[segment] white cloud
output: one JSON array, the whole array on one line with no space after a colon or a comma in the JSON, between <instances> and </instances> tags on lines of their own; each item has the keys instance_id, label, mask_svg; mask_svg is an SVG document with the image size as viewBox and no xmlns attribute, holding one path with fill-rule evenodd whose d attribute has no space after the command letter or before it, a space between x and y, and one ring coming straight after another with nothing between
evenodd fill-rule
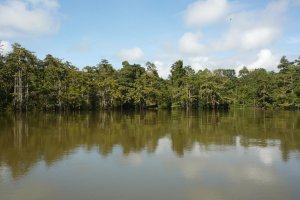
<instances>
[{"instance_id":1,"label":"white cloud","mask_svg":"<svg viewBox=\"0 0 300 200\"><path fill-rule=\"evenodd\" d=\"M163 47L157 55L158 62L162 67L158 68L163 77L167 77L171 64L179 59L183 59L186 65L190 65L197 72L199 69L208 68L212 70L218 68L225 68L238 69L242 66L248 66L251 68L263 67L269 70L275 70L280 56L272 55L272 46L280 37L283 32L287 13L291 0L277 0L267 3L264 8L258 9L249 9L248 5L230 1L220 1L208 0L206 1L197 1L189 6L185 14L185 21L187 25L196 26L200 28L192 32L187 32L180 37L177 42L178 48L174 45L168 45L168 49ZM216 10L220 8L224 8L218 14L212 11L210 11L218 16L213 17L200 17L205 14L207 10ZM202 27L217 21L220 22L217 26ZM213 8L213 4L220 5ZM291 42L298 42L294 38ZM203 13L203 8L207 8ZM222 22L222 18L227 19Z\"/></svg>"},{"instance_id":2,"label":"white cloud","mask_svg":"<svg viewBox=\"0 0 300 200\"><path fill-rule=\"evenodd\" d=\"M179 48L181 52L188 54L198 54L204 50L204 44L203 46L200 42L201 36L200 34L188 32L189 33L186 33L180 38L179 43Z\"/></svg>"},{"instance_id":3,"label":"white cloud","mask_svg":"<svg viewBox=\"0 0 300 200\"><path fill-rule=\"evenodd\" d=\"M249 49L255 49L255 48L267 45L275 39L278 32L275 28L261 27L259 28L254 28L249 30L242 35L241 40L241 45L244 49L248 50Z\"/></svg>"},{"instance_id":4,"label":"white cloud","mask_svg":"<svg viewBox=\"0 0 300 200\"><path fill-rule=\"evenodd\" d=\"M215 45L217 45L216 50L222 51L235 50L241 50L245 51L260 48L267 46L273 42L277 37L280 32L280 30L276 27L269 27L265 26L257 27L252 27L246 28L235 26L237 27L231 27L229 31L224 35L222 39L216 42Z\"/></svg>"},{"instance_id":5,"label":"white cloud","mask_svg":"<svg viewBox=\"0 0 300 200\"><path fill-rule=\"evenodd\" d=\"M221 51L235 50L242 51L252 50L260 48L265 48L272 44L280 35L283 29L283 25L284 17L283 12L285 12L287 8L286 2L280 3L281 1L277 4L272 3L268 4L265 9L258 11L252 11L235 13L230 16L231 20L228 28L220 39L216 39L213 46L216 46L216 50Z\"/></svg>"},{"instance_id":6,"label":"white cloud","mask_svg":"<svg viewBox=\"0 0 300 200\"><path fill-rule=\"evenodd\" d=\"M272 54L271 50L267 49L263 49L258 53L257 58L257 60L249 65L249 67L250 69L261 68L263 67L269 70L275 70L277 65L278 65L280 59L279 57Z\"/></svg>"},{"instance_id":7,"label":"white cloud","mask_svg":"<svg viewBox=\"0 0 300 200\"><path fill-rule=\"evenodd\" d=\"M59 22L57 18L57 10L59 6L57 0L7 0L0 3L0 37L5 38L10 38L32 36L36 36L54 33L58 30L59 26Z\"/></svg>"},{"instance_id":8,"label":"white cloud","mask_svg":"<svg viewBox=\"0 0 300 200\"><path fill-rule=\"evenodd\" d=\"M213 23L223 18L227 13L229 9L229 5L227 1L228 0L208 0L202 1L204 0L198 0L187 8L185 15L185 23L189 26L197 26L199 27Z\"/></svg>"},{"instance_id":9,"label":"white cloud","mask_svg":"<svg viewBox=\"0 0 300 200\"><path fill-rule=\"evenodd\" d=\"M5 55L11 52L12 51L12 47L10 43L7 41L0 41L0 53L1 55Z\"/></svg>"},{"instance_id":10,"label":"white cloud","mask_svg":"<svg viewBox=\"0 0 300 200\"><path fill-rule=\"evenodd\" d=\"M193 56L189 57L186 57L186 59L184 59L184 65L186 66L188 65L192 67L196 72L205 68L210 68L216 65L216 63L212 61L209 57L201 56ZM168 78L170 74L171 66L176 60L177 59L173 60L171 62L155 61L154 64L156 65L159 75L163 78Z\"/></svg>"},{"instance_id":11,"label":"white cloud","mask_svg":"<svg viewBox=\"0 0 300 200\"><path fill-rule=\"evenodd\" d=\"M187 58L187 64L191 66L196 72L200 70L204 70L202 69L210 67L212 66L216 64L215 63L211 61L209 57L203 56L194 56L196 57L191 57Z\"/></svg>"},{"instance_id":12,"label":"white cloud","mask_svg":"<svg viewBox=\"0 0 300 200\"><path fill-rule=\"evenodd\" d=\"M124 49L119 52L119 54L118 54L120 59L123 60L132 61L136 61L142 59L144 56L143 50L141 48L135 47L137 48L128 49Z\"/></svg>"},{"instance_id":13,"label":"white cloud","mask_svg":"<svg viewBox=\"0 0 300 200\"><path fill-rule=\"evenodd\" d=\"M161 77L166 79L166 77L167 79L170 73L170 69L172 67L170 67L171 65L166 64L160 61L155 61L154 64L156 65L157 69L158 72Z\"/></svg>"}]
</instances>

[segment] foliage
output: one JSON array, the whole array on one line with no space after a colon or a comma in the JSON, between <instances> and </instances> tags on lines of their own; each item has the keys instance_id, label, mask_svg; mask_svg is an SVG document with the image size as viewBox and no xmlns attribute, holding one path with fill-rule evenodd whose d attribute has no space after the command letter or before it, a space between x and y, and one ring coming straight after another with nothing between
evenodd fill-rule
<instances>
[{"instance_id":1,"label":"foliage","mask_svg":"<svg viewBox=\"0 0 300 200\"><path fill-rule=\"evenodd\" d=\"M134 64L124 61L121 69L117 70L105 59L95 66L87 66L80 70L71 64L48 54L43 60L39 60L35 55L18 44L14 44L12 52L6 55L0 55L0 110L17 110L21 111L34 110L56 111L73 110L91 110L121 108L141 109L172 108L185 108L186 110L196 108L219 109L227 109L231 106L249 106L266 109L271 108L299 109L300 105L300 57L291 63L284 55L278 64L279 73L269 72L263 69L248 70L245 66L240 70L238 77L233 69L219 69L212 71L207 69L196 72L189 66L185 66L182 60L176 61L171 67L169 79L160 78L155 63L147 62L144 67L138 64Z\"/></svg>"}]
</instances>

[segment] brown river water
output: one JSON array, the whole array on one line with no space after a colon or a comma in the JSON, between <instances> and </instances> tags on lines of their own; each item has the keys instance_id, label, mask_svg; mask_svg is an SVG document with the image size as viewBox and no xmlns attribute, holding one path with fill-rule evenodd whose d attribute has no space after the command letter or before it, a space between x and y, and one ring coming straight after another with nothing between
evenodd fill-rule
<instances>
[{"instance_id":1,"label":"brown river water","mask_svg":"<svg viewBox=\"0 0 300 200\"><path fill-rule=\"evenodd\" d=\"M115 112L49 114L0 114L0 200L127 200L192 200L207 199L211 200L270 199L287 199L300 200L300 111L277 111L231 110L227 112L209 112L193 111L189 113L178 111Z\"/></svg>"}]
</instances>

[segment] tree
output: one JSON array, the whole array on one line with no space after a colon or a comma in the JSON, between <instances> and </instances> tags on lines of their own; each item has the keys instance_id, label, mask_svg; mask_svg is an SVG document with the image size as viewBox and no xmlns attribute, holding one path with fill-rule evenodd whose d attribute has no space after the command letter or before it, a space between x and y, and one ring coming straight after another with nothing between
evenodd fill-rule
<instances>
[{"instance_id":1,"label":"tree","mask_svg":"<svg viewBox=\"0 0 300 200\"><path fill-rule=\"evenodd\" d=\"M294 65L288 65L283 73L281 70L280 73L276 75L276 80L277 84L275 96L276 100L276 104L278 107L289 108L299 108L299 97L298 92L300 80L300 66Z\"/></svg>"},{"instance_id":2,"label":"tree","mask_svg":"<svg viewBox=\"0 0 300 200\"><path fill-rule=\"evenodd\" d=\"M68 81L67 76L68 78L68 73L69 71L65 64L59 59L54 57L51 55L47 55L43 62L44 70L43 91L43 95L46 95L45 99L46 101L44 106L44 109L49 110L57 110L61 111L66 109L67 103L65 100L67 99Z\"/></svg>"},{"instance_id":3,"label":"tree","mask_svg":"<svg viewBox=\"0 0 300 200\"><path fill-rule=\"evenodd\" d=\"M212 109L218 109L222 107L226 109L227 109L230 102L230 95L228 91L224 88L228 87L229 80L227 76L223 76L219 71L215 71L212 74L209 70L205 70L199 74L200 78L199 87L199 93L201 101L204 107L206 107Z\"/></svg>"},{"instance_id":4,"label":"tree","mask_svg":"<svg viewBox=\"0 0 300 200\"><path fill-rule=\"evenodd\" d=\"M121 69L117 70L105 59L95 66L86 66L81 70L67 61L62 60L51 55L47 55L44 60L40 60L31 52L18 44L13 44L13 51L7 54L0 54L0 110L14 110L18 111L37 110L55 111L74 110L93 110L119 108L141 109L152 108L184 108L188 110L194 108L200 108L219 109L242 105L244 107L249 106L266 109L270 108L299 109L300 105L300 57L291 63L284 55L278 66L280 72L269 72L263 69L248 70L245 66L240 70L238 78L233 69L200 70L196 73L191 66L185 66L182 60L176 61L171 67L170 75L167 80L160 78L155 63L147 62L144 67L124 61Z\"/></svg>"},{"instance_id":5,"label":"tree","mask_svg":"<svg viewBox=\"0 0 300 200\"><path fill-rule=\"evenodd\" d=\"M171 73L170 78L172 85L179 87L183 84L183 78L186 74L186 70L184 69L183 62L182 60L179 60L175 62L171 67Z\"/></svg>"},{"instance_id":6,"label":"tree","mask_svg":"<svg viewBox=\"0 0 300 200\"><path fill-rule=\"evenodd\" d=\"M88 96L89 98L88 89L89 85L87 84L88 80L88 75L85 73L79 70L69 62L67 62L64 64L68 71L66 79L67 79L66 95L64 95L64 99L63 100L67 106L65 109L72 110L78 110L87 109L89 101Z\"/></svg>"},{"instance_id":7,"label":"tree","mask_svg":"<svg viewBox=\"0 0 300 200\"><path fill-rule=\"evenodd\" d=\"M249 75L250 73L247 67L243 67L239 72L239 79L237 79L236 84L237 96L237 100L240 105L241 103L244 108L246 104L250 104L253 102L250 100L254 98L254 93L256 92L252 91L255 89L252 87L251 88L251 84L253 84L253 81Z\"/></svg>"},{"instance_id":8,"label":"tree","mask_svg":"<svg viewBox=\"0 0 300 200\"><path fill-rule=\"evenodd\" d=\"M126 107L135 107L136 105L136 99L139 98L135 96L137 95L135 92L136 88L135 81L139 78L145 73L145 69L139 65L137 64L130 65L127 61L122 62L123 68L119 71L118 76L118 85L119 85L118 89L120 92L119 96L121 107L125 106Z\"/></svg>"},{"instance_id":9,"label":"tree","mask_svg":"<svg viewBox=\"0 0 300 200\"><path fill-rule=\"evenodd\" d=\"M296 66L300 66L300 55L294 62L295 67Z\"/></svg>"},{"instance_id":10,"label":"tree","mask_svg":"<svg viewBox=\"0 0 300 200\"><path fill-rule=\"evenodd\" d=\"M248 71L247 67L244 66L239 72L239 77L244 77L248 75L249 75L249 69Z\"/></svg>"},{"instance_id":11,"label":"tree","mask_svg":"<svg viewBox=\"0 0 300 200\"><path fill-rule=\"evenodd\" d=\"M147 73L149 73L156 77L159 77L156 65L154 63L148 62L147 61L146 66Z\"/></svg>"},{"instance_id":12,"label":"tree","mask_svg":"<svg viewBox=\"0 0 300 200\"><path fill-rule=\"evenodd\" d=\"M0 111L3 110L4 110L8 107L10 100L11 102L10 94L10 90L11 86L10 81L11 73L8 67L7 68L5 62L5 57L0 53Z\"/></svg>"},{"instance_id":13,"label":"tree","mask_svg":"<svg viewBox=\"0 0 300 200\"><path fill-rule=\"evenodd\" d=\"M279 68L281 73L282 71L283 73L287 71L288 66L292 64L286 57L287 56L282 56L280 60L280 62L278 66L278 70Z\"/></svg>"},{"instance_id":14,"label":"tree","mask_svg":"<svg viewBox=\"0 0 300 200\"><path fill-rule=\"evenodd\" d=\"M13 106L15 110L27 110L28 108L30 96L30 92L32 73L37 63L37 59L33 54L33 53L27 50L20 45L19 44L15 44L11 47L13 47L13 51L8 55L6 64L12 71L13 79Z\"/></svg>"},{"instance_id":15,"label":"tree","mask_svg":"<svg viewBox=\"0 0 300 200\"><path fill-rule=\"evenodd\" d=\"M185 75L183 78L182 92L183 92L181 99L181 100L184 104L184 107L188 110L193 107L194 103L197 99L196 96L195 83L196 81L195 72L192 68L191 66L187 66L183 68L185 69Z\"/></svg>"},{"instance_id":16,"label":"tree","mask_svg":"<svg viewBox=\"0 0 300 200\"><path fill-rule=\"evenodd\" d=\"M97 94L99 98L100 106L100 107L105 109L113 106L114 105L114 101L118 98L119 94L116 94L117 89L116 72L113 68L111 64L106 60L102 60L97 66L96 72L97 70L97 75L96 80Z\"/></svg>"}]
</instances>

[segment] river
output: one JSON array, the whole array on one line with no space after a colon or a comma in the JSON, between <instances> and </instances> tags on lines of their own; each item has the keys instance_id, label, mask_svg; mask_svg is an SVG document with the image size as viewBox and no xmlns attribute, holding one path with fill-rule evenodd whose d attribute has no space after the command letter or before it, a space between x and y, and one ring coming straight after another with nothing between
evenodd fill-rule
<instances>
[{"instance_id":1,"label":"river","mask_svg":"<svg viewBox=\"0 0 300 200\"><path fill-rule=\"evenodd\" d=\"M214 112L192 111L188 113L181 111L171 111L122 112L112 111L92 113L39 114L35 113L19 114L0 114L0 200L60 200L92 200L96 199L107 200L178 200L218 199L223 200L256 199L289 199L300 200L300 112L294 111L231 110L227 112Z\"/></svg>"}]
</instances>

